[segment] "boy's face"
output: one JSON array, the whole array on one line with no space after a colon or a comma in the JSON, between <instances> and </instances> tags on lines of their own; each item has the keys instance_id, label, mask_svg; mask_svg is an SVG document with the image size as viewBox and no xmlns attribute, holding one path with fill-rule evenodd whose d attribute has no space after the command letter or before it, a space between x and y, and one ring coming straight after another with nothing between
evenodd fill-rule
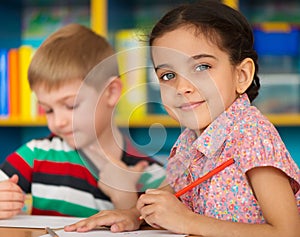
<instances>
[{"instance_id":1,"label":"boy's face","mask_svg":"<svg viewBox=\"0 0 300 237\"><path fill-rule=\"evenodd\" d=\"M98 95L92 87L87 86L79 80L73 80L72 83L65 83L57 89L47 90L42 86L37 86L33 89L37 96L38 102L46 114L49 129L55 134L63 138L71 147L79 149L89 145L97 139L97 135L102 133L96 129L103 130L102 121L99 117L100 113L95 113L96 109L100 110L98 102ZM78 96L79 89L85 91ZM96 125L95 121L99 122ZM104 115L105 111L103 111Z\"/></svg>"},{"instance_id":2,"label":"boy's face","mask_svg":"<svg viewBox=\"0 0 300 237\"><path fill-rule=\"evenodd\" d=\"M152 50L152 54L154 65L160 84L162 101L166 109L170 115L184 126L196 130L202 131L219 115L232 104L237 97L236 88L236 77L234 68L230 63L228 54L222 51L215 45L206 39L202 34L196 35L192 29L183 28L179 28L173 31L168 32L154 41Z\"/></svg>"}]
</instances>

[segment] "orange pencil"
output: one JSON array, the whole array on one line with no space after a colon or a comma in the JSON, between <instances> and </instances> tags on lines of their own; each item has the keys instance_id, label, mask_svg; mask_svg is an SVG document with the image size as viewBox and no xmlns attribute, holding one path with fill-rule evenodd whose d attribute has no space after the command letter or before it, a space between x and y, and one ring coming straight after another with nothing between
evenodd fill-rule
<instances>
[{"instance_id":1,"label":"orange pencil","mask_svg":"<svg viewBox=\"0 0 300 237\"><path fill-rule=\"evenodd\" d=\"M199 178L184 188L178 191L175 195L177 197L179 197L188 191L192 189L196 186L210 178L214 175L218 173L227 167L234 163L234 159L232 158L228 160L215 168L203 176Z\"/></svg>"},{"instance_id":2,"label":"orange pencil","mask_svg":"<svg viewBox=\"0 0 300 237\"><path fill-rule=\"evenodd\" d=\"M187 186L175 193L175 195L177 198L179 197L188 191L194 188L194 187L207 180L216 174L223 170L227 167L234 163L234 159L232 158L231 158L207 173L203 176L199 178ZM142 220L143 218L141 215L138 219L138 220Z\"/></svg>"}]
</instances>

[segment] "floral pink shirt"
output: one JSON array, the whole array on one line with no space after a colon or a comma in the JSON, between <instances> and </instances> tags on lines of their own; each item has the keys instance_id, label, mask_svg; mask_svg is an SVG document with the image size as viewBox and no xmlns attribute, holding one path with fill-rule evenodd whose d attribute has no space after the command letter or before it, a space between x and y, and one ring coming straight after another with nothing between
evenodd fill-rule
<instances>
[{"instance_id":1,"label":"floral pink shirt","mask_svg":"<svg viewBox=\"0 0 300 237\"><path fill-rule=\"evenodd\" d=\"M236 100L233 104L205 129L205 131L198 138L193 130L185 129L180 136L172 149L167 168L167 177L170 184L176 192L180 190L198 178L204 175L215 167L218 166L230 158L234 158L235 163L226 168L208 180L197 186L180 197L183 202L195 212L201 214L219 219L236 222L253 223L265 223L260 206L254 196L251 188L247 180L246 172L254 167L265 166L273 166L283 171L290 179L291 186L295 194L297 201L299 213L300 213L300 176L298 167L291 157L274 126L260 113L256 107L250 105L247 95L245 94Z\"/></svg>"}]
</instances>

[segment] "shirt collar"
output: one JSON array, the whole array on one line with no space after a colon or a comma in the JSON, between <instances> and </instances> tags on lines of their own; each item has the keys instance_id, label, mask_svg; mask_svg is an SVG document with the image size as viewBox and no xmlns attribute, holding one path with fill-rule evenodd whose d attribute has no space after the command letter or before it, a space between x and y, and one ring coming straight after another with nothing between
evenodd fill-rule
<instances>
[{"instance_id":1,"label":"shirt collar","mask_svg":"<svg viewBox=\"0 0 300 237\"><path fill-rule=\"evenodd\" d=\"M193 145L195 145L198 151L202 152L205 156L210 157L214 156L216 152L220 149L225 142L229 135L233 129L237 129L236 124L240 121L243 116L243 111L250 107L250 102L246 93L237 98L230 107L218 116L203 132L196 140Z\"/></svg>"}]
</instances>

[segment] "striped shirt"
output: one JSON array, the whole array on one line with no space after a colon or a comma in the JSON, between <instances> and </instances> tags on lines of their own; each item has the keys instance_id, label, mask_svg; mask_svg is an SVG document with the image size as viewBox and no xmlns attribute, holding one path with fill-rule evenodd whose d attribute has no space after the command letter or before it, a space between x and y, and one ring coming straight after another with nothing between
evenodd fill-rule
<instances>
[{"instance_id":1,"label":"striped shirt","mask_svg":"<svg viewBox=\"0 0 300 237\"><path fill-rule=\"evenodd\" d=\"M63 140L59 137L53 135L49 137L37 140L32 140L19 148L17 151L8 156L1 166L0 175L4 173L9 177L16 173L19 177L19 185L25 193L31 193L32 197L32 215L51 215L64 216L87 217L97 213L101 210L113 209L114 207L109 197L104 194L98 187L98 174L93 173L93 168L90 163L76 150L72 148ZM165 170L159 163L136 150L129 141L125 138L125 151L123 151L122 160L126 165L134 165L142 160L147 160L150 165L140 178L138 183L139 191L142 192L148 188L157 188L165 178Z\"/></svg>"}]
</instances>

